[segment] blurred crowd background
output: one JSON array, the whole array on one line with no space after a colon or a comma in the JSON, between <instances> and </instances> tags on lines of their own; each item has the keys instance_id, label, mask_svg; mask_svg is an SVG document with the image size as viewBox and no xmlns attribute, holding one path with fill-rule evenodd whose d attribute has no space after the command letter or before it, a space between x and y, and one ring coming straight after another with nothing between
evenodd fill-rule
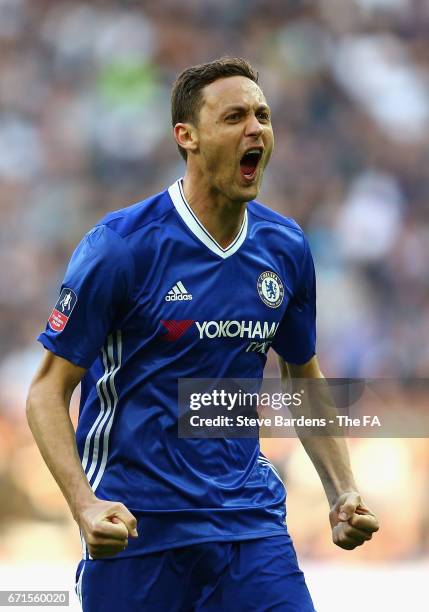
<instances>
[{"instance_id":1,"label":"blurred crowd background","mask_svg":"<svg viewBox=\"0 0 429 612\"><path fill-rule=\"evenodd\" d=\"M42 353L35 340L55 302L68 259L83 234L108 211L121 208L163 189L185 172L172 138L169 111L170 86L182 68L227 54L247 57L260 72L260 81L273 112L276 148L265 177L260 200L301 223L309 238L316 263L318 283L318 353L325 375L333 377L427 377L429 362L429 3L425 0L236 0L128 1L0 0L0 537L0 560L10 562L21 557L79 558L79 538L64 503L35 449L24 418L25 391ZM351 440L352 461L369 504L380 514L383 529L372 544L348 555L331 546L326 502L312 467L296 440L265 440L265 450L286 476L289 494L289 525L303 559L406 560L429 555L429 446L426 439ZM271 357L267 372L275 376L275 361Z\"/></svg>"}]
</instances>

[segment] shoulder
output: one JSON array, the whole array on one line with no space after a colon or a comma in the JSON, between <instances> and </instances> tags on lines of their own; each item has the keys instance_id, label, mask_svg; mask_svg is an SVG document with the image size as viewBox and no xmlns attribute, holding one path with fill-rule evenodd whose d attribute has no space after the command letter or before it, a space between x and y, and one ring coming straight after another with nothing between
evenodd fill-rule
<instances>
[{"instance_id":1,"label":"shoulder","mask_svg":"<svg viewBox=\"0 0 429 612\"><path fill-rule=\"evenodd\" d=\"M301 256L307 248L307 240L303 230L294 219L284 216L255 200L248 203L248 210L249 218L253 227L253 231L258 232L260 231L265 233L271 243L276 243L282 248L299 256Z\"/></svg>"},{"instance_id":2,"label":"shoulder","mask_svg":"<svg viewBox=\"0 0 429 612\"><path fill-rule=\"evenodd\" d=\"M114 233L124 239L154 224L160 223L174 208L167 190L146 199L108 214L98 222L94 229L98 232L103 231L110 236ZM103 230L98 228L108 228Z\"/></svg>"},{"instance_id":3,"label":"shoulder","mask_svg":"<svg viewBox=\"0 0 429 612\"><path fill-rule=\"evenodd\" d=\"M280 229L283 228L283 231L289 231L304 237L304 232L297 222L293 219L285 216L271 209L267 206L255 200L248 203L248 213L255 218L265 222L269 225L276 226Z\"/></svg>"},{"instance_id":4,"label":"shoulder","mask_svg":"<svg viewBox=\"0 0 429 612\"><path fill-rule=\"evenodd\" d=\"M92 260L93 264L103 261L109 261L111 265L117 268L126 267L134 263L134 245L143 243L141 233L155 224L160 223L173 208L171 200L168 196L168 192L164 191L135 204L107 214L85 235L75 252L74 260L78 265L83 260Z\"/></svg>"}]
</instances>

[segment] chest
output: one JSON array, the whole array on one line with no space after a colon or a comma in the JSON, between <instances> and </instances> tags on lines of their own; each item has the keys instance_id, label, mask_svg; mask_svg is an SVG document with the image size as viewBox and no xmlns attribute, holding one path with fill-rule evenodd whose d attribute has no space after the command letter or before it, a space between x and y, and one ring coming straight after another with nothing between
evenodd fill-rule
<instances>
[{"instance_id":1,"label":"chest","mask_svg":"<svg viewBox=\"0 0 429 612\"><path fill-rule=\"evenodd\" d=\"M127 321L145 337L162 342L177 342L186 336L187 342L210 343L219 340L244 345L246 351L265 350L268 342L272 339L287 308L291 293L292 275L279 257L268 249L252 249L250 245L224 260L192 245L176 243L175 248L159 248L151 256L151 264L136 289L132 308Z\"/></svg>"}]
</instances>

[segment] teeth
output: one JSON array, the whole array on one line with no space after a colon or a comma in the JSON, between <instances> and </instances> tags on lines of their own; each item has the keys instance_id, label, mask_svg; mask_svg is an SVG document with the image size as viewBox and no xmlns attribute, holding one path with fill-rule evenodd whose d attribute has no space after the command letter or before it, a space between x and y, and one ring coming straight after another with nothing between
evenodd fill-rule
<instances>
[{"instance_id":1,"label":"teeth","mask_svg":"<svg viewBox=\"0 0 429 612\"><path fill-rule=\"evenodd\" d=\"M254 153L259 154L261 153L260 149L251 149L247 151L246 154L252 154Z\"/></svg>"}]
</instances>

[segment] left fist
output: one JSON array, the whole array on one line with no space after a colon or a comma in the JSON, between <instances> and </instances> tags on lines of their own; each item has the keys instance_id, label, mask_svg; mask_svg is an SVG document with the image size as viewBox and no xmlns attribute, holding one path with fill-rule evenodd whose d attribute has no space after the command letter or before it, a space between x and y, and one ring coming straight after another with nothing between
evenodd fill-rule
<instances>
[{"instance_id":1,"label":"left fist","mask_svg":"<svg viewBox=\"0 0 429 612\"><path fill-rule=\"evenodd\" d=\"M332 532L333 542L340 547L347 550L351 550L361 545L366 541L372 539L372 534L378 531L379 525L377 518L371 511L362 501L360 495L356 492L348 492L340 495L331 509L329 516Z\"/></svg>"}]
</instances>

